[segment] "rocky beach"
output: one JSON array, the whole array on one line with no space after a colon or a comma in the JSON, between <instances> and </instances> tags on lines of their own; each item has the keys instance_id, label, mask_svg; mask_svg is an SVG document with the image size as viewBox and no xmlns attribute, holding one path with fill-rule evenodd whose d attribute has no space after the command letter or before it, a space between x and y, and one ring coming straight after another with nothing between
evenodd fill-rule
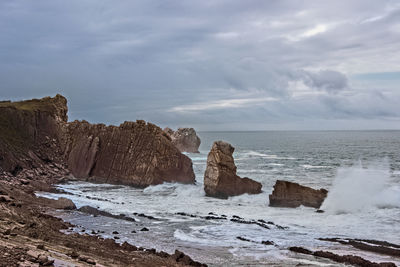
<instances>
[{"instance_id":1,"label":"rocky beach","mask_svg":"<svg viewBox=\"0 0 400 267\"><path fill-rule=\"evenodd\" d=\"M399 246L384 239L360 238L354 238L345 232L329 237L323 235L298 241L294 235L298 226L285 218L291 213L295 217L303 213L325 221L323 213L330 212L329 204L324 203L330 190L313 188L288 181L259 179L267 174L263 168L249 172L247 162L266 162L277 167L283 166L279 157L253 152L240 152L234 157L235 148L227 142L206 140L207 144L213 143L209 152L200 149L200 140L194 129L180 129L176 132L143 121L125 122L118 127L79 121L68 122L67 100L61 94L56 96L19 102L0 101L0 200L1 210L0 233L1 266L61 266L68 264L75 266L97 265L102 266L206 266L253 264L260 265L321 265L350 264L356 266L396 266L400 252ZM241 178L236 174L244 172L257 179ZM215 241L213 235L225 236L227 242ZM204 229L194 235L188 234L195 229ZM221 227L231 229L223 232L215 231ZM213 234L206 228L210 226L216 227ZM259 255L249 259L249 252ZM275 257L278 252L288 258ZM281 158L287 162L295 158ZM234 246L226 251L226 246Z\"/></svg>"},{"instance_id":2,"label":"rocky beach","mask_svg":"<svg viewBox=\"0 0 400 267\"><path fill-rule=\"evenodd\" d=\"M124 123L119 127L100 125L92 125L84 121L68 123L67 118L67 100L59 94L53 98L49 97L20 102L0 101L0 195L1 215L0 230L1 266L44 266L70 264L77 266L93 265L106 266L172 266L183 265L202 266L186 255L178 251L171 255L161 251L157 252L151 248L137 247L127 243L119 244L113 239L105 239L98 235L88 235L84 233L67 235L63 231L72 225L47 214L52 210L76 210L76 205L66 197L55 200L34 196L35 191L58 192L53 185L77 178L91 181L133 185L139 187L170 181L178 181L184 183L194 183L194 175L190 159L180 153L177 149L157 126L140 121Z\"/></svg>"}]
</instances>

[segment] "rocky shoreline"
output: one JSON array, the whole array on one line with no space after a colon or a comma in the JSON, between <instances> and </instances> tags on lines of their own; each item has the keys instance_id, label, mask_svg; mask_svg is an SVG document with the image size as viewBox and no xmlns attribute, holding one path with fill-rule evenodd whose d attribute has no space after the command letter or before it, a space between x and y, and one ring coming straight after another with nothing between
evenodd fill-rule
<instances>
[{"instance_id":1,"label":"rocky shoreline","mask_svg":"<svg viewBox=\"0 0 400 267\"><path fill-rule=\"evenodd\" d=\"M139 266L207 266L194 261L190 257L177 250L173 255L161 251L157 252L153 249L147 249L135 246L127 243L119 244L112 239L105 239L98 235L90 235L83 233L66 234L61 231L74 226L48 214L52 210L61 208L68 209L75 208L62 201L40 198L33 196L33 191L47 189L52 192L56 191L51 184L45 183L46 177L34 176L29 179L20 175L11 179L3 174L0 180L0 256L0 266L52 266L55 262L80 266L92 265L107 266L126 266L130 265ZM58 178L57 182L65 181L65 178ZM121 219L127 219L120 215Z\"/></svg>"},{"instance_id":2,"label":"rocky shoreline","mask_svg":"<svg viewBox=\"0 0 400 267\"><path fill-rule=\"evenodd\" d=\"M118 233L114 233L114 239L105 239L97 232L65 233L74 226L48 214L56 209L75 210L75 205L71 200L63 198L55 200L34 196L36 191L57 192L55 185L77 178L85 181L127 185L141 188L166 182L194 183L195 179L191 160L176 147L172 140L181 140L187 147L187 136L195 144L189 151L198 152L199 141L194 131L181 129L176 132L164 130L153 124L142 121L126 122L118 126L108 126L101 124L91 124L85 121L68 122L66 99L59 95L53 98L47 98L18 102L0 102L0 266L49 266L59 263L73 264L77 266L98 265L103 266L179 266L183 265L196 266L204 266L178 250L171 254L151 248L147 249L126 243L118 244ZM237 175L233 155L234 148L226 142L216 141L208 156L206 171L204 177L204 189L207 196L226 199L231 196L261 193L261 184L249 178L242 178ZM316 190L285 181L277 181L270 199L270 206L289 207L310 206L318 209L328 193L325 189ZM399 248L395 245L382 241L348 240L330 238L321 240L347 245L365 251L399 257ZM286 250L358 266L396 266L392 263L376 263L351 255L340 256L326 251L312 251L305 248L291 247ZM181 212L179 216L196 217L206 220L228 220L233 223L255 225L262 230L278 229L286 231L287 227L263 220L246 220L236 215L229 217L222 214L210 213L204 216ZM105 212L93 207L85 206L78 211L97 216L104 216L125 221L134 222L135 218L122 214L116 215ZM267 246L277 246L273 241L263 240L260 244ZM257 242L242 236L236 236L238 240L251 243ZM136 216L152 220L158 219L139 212ZM149 231L144 225L139 231Z\"/></svg>"},{"instance_id":3,"label":"rocky shoreline","mask_svg":"<svg viewBox=\"0 0 400 267\"><path fill-rule=\"evenodd\" d=\"M0 252L0 266L49 266L56 262L64 262L79 266L91 265L110 266L178 266L183 265L204 266L178 250L173 255L163 252L157 252L153 249L138 248L127 243L119 244L112 239L105 239L95 235L79 234L64 234L61 230L68 229L71 225L47 214L55 209L75 209L75 205L68 199L53 200L34 196L35 191L57 192L54 184L62 183L74 178L72 174L81 179L90 181L132 185L142 187L152 184L159 184L165 181L176 181L184 183L194 183L194 176L191 160L179 151L160 128L144 121L126 122L120 126L93 125L83 121L68 122L67 111L67 101L62 95L18 102L4 101L0 103Z\"/></svg>"}]
</instances>

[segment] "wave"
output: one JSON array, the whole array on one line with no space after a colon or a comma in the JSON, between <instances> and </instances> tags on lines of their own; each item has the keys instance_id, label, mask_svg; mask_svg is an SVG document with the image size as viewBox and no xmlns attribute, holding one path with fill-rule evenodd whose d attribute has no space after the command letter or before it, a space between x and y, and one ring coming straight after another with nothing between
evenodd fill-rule
<instances>
[{"instance_id":1,"label":"wave","mask_svg":"<svg viewBox=\"0 0 400 267\"><path fill-rule=\"evenodd\" d=\"M255 169L254 169L241 169L236 172L238 173L244 174L249 173L260 173L264 174L267 173L271 173L272 170Z\"/></svg>"},{"instance_id":2,"label":"wave","mask_svg":"<svg viewBox=\"0 0 400 267\"><path fill-rule=\"evenodd\" d=\"M305 164L301 166L306 169L322 169L331 168L333 167L327 166L321 166L311 165Z\"/></svg>"},{"instance_id":3,"label":"wave","mask_svg":"<svg viewBox=\"0 0 400 267\"><path fill-rule=\"evenodd\" d=\"M334 214L359 212L364 210L368 210L372 208L400 208L400 188L396 185L390 184L390 170L388 162L386 161L372 164L367 168L363 167L361 163L355 165L351 167L347 167L339 168L332 187L329 191L328 195L321 207L321 209Z\"/></svg>"},{"instance_id":4,"label":"wave","mask_svg":"<svg viewBox=\"0 0 400 267\"><path fill-rule=\"evenodd\" d=\"M274 166L284 166L284 164L280 163L269 163L265 165Z\"/></svg>"},{"instance_id":5,"label":"wave","mask_svg":"<svg viewBox=\"0 0 400 267\"><path fill-rule=\"evenodd\" d=\"M259 158L272 159L291 160L296 160L296 158L292 157L280 157L277 155L271 154L267 154L251 150L247 151L238 153L239 158L234 160L240 160L246 158ZM240 157L243 156L244 158Z\"/></svg>"},{"instance_id":6,"label":"wave","mask_svg":"<svg viewBox=\"0 0 400 267\"><path fill-rule=\"evenodd\" d=\"M205 196L205 194L202 186L198 185L187 184L173 183L163 183L163 184L151 186L146 187L142 192L148 195L173 195L173 196L186 198L187 197L201 197Z\"/></svg>"},{"instance_id":7,"label":"wave","mask_svg":"<svg viewBox=\"0 0 400 267\"><path fill-rule=\"evenodd\" d=\"M225 243L219 240L212 240L211 236L208 236L203 238L197 237L191 234L188 234L183 231L179 229L177 229L176 231L175 229L174 236L175 238L182 241L194 243L206 245L220 246L224 244Z\"/></svg>"}]
</instances>

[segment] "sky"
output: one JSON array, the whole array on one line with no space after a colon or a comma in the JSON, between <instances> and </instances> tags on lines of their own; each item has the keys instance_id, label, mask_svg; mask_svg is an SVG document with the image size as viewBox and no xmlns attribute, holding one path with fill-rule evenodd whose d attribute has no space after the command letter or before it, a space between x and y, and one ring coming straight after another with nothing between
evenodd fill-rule
<instances>
[{"instance_id":1,"label":"sky","mask_svg":"<svg viewBox=\"0 0 400 267\"><path fill-rule=\"evenodd\" d=\"M245 130L347 130L370 129L400 129L400 0L343 0L331 1L309 0L222 0L204 1L138 0L132 1L84 0L0 0L0 100L17 100L53 96L59 92L68 98L69 120L84 119L94 123L119 124L126 120L144 119L163 127L194 127L197 131Z\"/></svg>"}]
</instances>

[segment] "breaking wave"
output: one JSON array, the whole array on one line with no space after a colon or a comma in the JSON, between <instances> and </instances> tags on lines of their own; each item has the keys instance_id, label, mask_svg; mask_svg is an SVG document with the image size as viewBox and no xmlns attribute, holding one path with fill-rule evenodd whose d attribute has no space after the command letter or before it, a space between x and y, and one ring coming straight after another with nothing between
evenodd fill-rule
<instances>
[{"instance_id":1,"label":"breaking wave","mask_svg":"<svg viewBox=\"0 0 400 267\"><path fill-rule=\"evenodd\" d=\"M329 191L328 195L321 208L327 212L336 214L357 212L374 208L400 208L400 186L389 186L390 178L390 170L388 162L385 161L371 164L367 167L363 167L361 162L351 167L347 167L339 168L332 187Z\"/></svg>"}]
</instances>

